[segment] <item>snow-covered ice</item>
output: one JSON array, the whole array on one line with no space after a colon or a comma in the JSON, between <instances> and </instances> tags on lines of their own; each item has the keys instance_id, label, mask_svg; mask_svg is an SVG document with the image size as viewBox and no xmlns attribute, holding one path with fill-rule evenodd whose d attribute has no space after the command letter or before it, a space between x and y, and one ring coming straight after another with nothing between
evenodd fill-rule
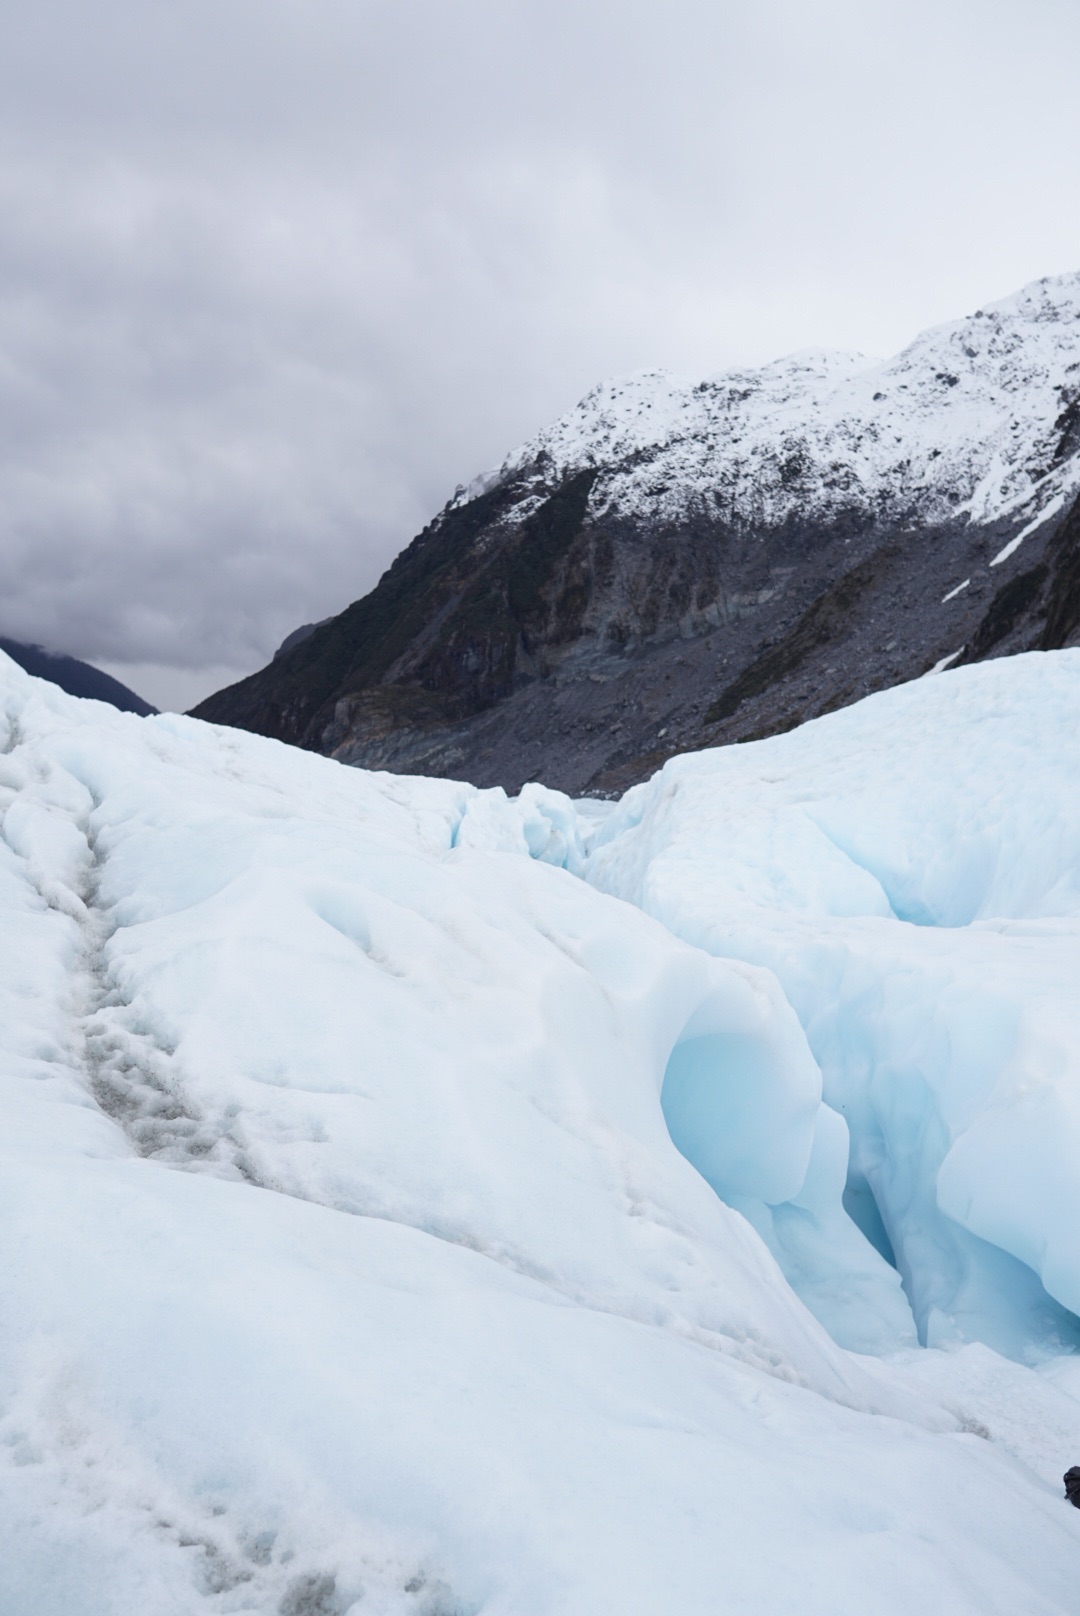
<instances>
[{"instance_id":1,"label":"snow-covered ice","mask_svg":"<svg viewBox=\"0 0 1080 1616\"><path fill-rule=\"evenodd\" d=\"M679 759L616 805L577 804L535 785L516 800L456 783L368 774L261 739L166 715L146 721L66 697L0 659L0 1261L0 1611L35 1616L180 1616L246 1611L287 1616L669 1616L669 1612L889 1616L924 1608L977 1615L1074 1611L1080 1524L1056 1478L1080 1456L1080 1383L1073 1354L1080 1289L1076 963L1080 812L1075 793L1080 654L1063 653L962 670L891 693L777 740Z\"/></svg>"}]
</instances>

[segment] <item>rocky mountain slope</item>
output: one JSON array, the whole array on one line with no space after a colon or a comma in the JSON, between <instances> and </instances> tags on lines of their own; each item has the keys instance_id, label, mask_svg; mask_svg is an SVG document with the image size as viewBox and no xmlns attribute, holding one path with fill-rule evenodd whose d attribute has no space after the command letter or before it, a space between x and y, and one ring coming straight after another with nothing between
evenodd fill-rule
<instances>
[{"instance_id":1,"label":"rocky mountain slope","mask_svg":"<svg viewBox=\"0 0 1080 1616\"><path fill-rule=\"evenodd\" d=\"M814 352L692 383L655 371L603 385L487 475L458 493L391 566L376 588L247 679L201 703L196 716L257 731L363 766L461 777L514 789L532 778L578 793L610 793L647 774L674 751L764 736L941 666L1080 641L1080 273L1042 280L968 318L926 333L889 362Z\"/></svg>"}]
</instances>

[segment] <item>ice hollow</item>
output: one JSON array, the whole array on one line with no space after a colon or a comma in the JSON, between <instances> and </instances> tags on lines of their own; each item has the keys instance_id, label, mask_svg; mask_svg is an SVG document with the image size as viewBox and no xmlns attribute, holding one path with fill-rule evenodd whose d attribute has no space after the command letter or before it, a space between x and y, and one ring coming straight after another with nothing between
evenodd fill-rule
<instances>
[{"instance_id":1,"label":"ice hollow","mask_svg":"<svg viewBox=\"0 0 1080 1616\"><path fill-rule=\"evenodd\" d=\"M777 1036L784 1019L774 1013L767 1021L759 1006L757 1025L732 1015L730 1005L709 1004L697 1012L668 1058L662 1090L663 1111L673 1142L723 1201L742 1213L764 1239L792 1287L841 1345L857 1351L882 1353L915 1343L915 1326L895 1268L848 1213L849 1134L843 1118L821 1102L821 1074L803 1039Z\"/></svg>"},{"instance_id":2,"label":"ice hollow","mask_svg":"<svg viewBox=\"0 0 1080 1616\"><path fill-rule=\"evenodd\" d=\"M764 1005L734 1019L729 1005L710 1003L697 1011L667 1060L662 1090L663 1112L674 1144L724 1200L743 1195L771 1202L785 1202L797 1193L805 1181L821 1094L820 1072L802 1042L781 1041Z\"/></svg>"}]
</instances>

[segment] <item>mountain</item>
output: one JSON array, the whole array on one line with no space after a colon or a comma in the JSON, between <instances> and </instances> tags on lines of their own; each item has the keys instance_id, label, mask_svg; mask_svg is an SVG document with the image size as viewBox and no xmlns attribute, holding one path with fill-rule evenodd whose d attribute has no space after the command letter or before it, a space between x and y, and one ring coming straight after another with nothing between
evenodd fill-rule
<instances>
[{"instance_id":1,"label":"mountain","mask_svg":"<svg viewBox=\"0 0 1080 1616\"><path fill-rule=\"evenodd\" d=\"M327 618L314 623L305 623L288 634L273 654L273 660L277 660L294 647L310 636L317 629L333 619Z\"/></svg>"},{"instance_id":2,"label":"mountain","mask_svg":"<svg viewBox=\"0 0 1080 1616\"><path fill-rule=\"evenodd\" d=\"M1080 273L1040 281L962 320L925 333L891 361L813 352L691 383L654 371L598 387L573 410L454 497L366 595L252 676L200 704L197 716L271 735L362 766L457 776L514 789L535 777L576 793L608 794L649 773L672 752L771 734L942 665L1076 643L1080 630Z\"/></svg>"},{"instance_id":3,"label":"mountain","mask_svg":"<svg viewBox=\"0 0 1080 1616\"><path fill-rule=\"evenodd\" d=\"M147 716L158 711L120 682L91 665L69 656L52 652L36 644L25 643L0 635L0 649L28 673L52 682L70 695L107 702L120 710Z\"/></svg>"}]
</instances>

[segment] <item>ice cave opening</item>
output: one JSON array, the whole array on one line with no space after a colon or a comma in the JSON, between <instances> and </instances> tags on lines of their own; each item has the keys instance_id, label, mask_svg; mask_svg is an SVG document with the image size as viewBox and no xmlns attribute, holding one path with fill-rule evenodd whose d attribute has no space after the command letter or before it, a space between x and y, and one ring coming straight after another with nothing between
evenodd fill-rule
<instances>
[{"instance_id":1,"label":"ice cave opening","mask_svg":"<svg viewBox=\"0 0 1080 1616\"><path fill-rule=\"evenodd\" d=\"M877 1190L862 1170L868 1141L852 1137L846 1117L808 1092L805 1071L790 1071L791 1052L761 1029L722 1027L718 1017L698 1014L668 1056L660 1101L672 1143L726 1204L743 1215L761 1235L794 1290L839 1344L857 1352L882 1353L917 1344L950 1347L977 1340L1018 1361L1035 1361L1050 1353L1080 1350L1080 1319L1052 1297L1034 1270L1011 1252L980 1238L947 1214L938 1204L936 1154L908 1153L901 1173L878 1174ZM874 1139L878 1154L889 1155L881 1138ZM880 1195L892 1195L896 1204L882 1207Z\"/></svg>"}]
</instances>

